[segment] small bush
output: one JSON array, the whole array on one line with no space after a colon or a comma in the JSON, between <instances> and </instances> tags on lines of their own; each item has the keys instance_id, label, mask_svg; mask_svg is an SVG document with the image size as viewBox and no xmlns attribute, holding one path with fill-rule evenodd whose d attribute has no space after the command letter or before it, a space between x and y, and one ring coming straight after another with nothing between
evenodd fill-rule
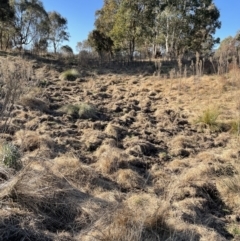
<instances>
[{"instance_id":1,"label":"small bush","mask_svg":"<svg viewBox=\"0 0 240 241\"><path fill-rule=\"evenodd\" d=\"M96 108L92 104L84 103L79 103L81 104L74 105L70 104L63 107L62 110L62 111L71 116L74 118L87 119L98 119L98 112Z\"/></svg>"},{"instance_id":2,"label":"small bush","mask_svg":"<svg viewBox=\"0 0 240 241\"><path fill-rule=\"evenodd\" d=\"M19 159L20 159L20 154L17 147L15 146L11 143L3 143L0 150L0 154L1 162L6 166L10 168L19 169L21 166Z\"/></svg>"},{"instance_id":3,"label":"small bush","mask_svg":"<svg viewBox=\"0 0 240 241\"><path fill-rule=\"evenodd\" d=\"M197 121L197 123L201 123L205 124L212 130L218 130L220 127L218 123L217 124L217 119L220 114L218 110L216 109L208 109L203 112L202 117L201 115Z\"/></svg>"},{"instance_id":4,"label":"small bush","mask_svg":"<svg viewBox=\"0 0 240 241\"><path fill-rule=\"evenodd\" d=\"M75 79L79 77L79 72L75 69L69 69L71 70L67 70L62 73L61 72L60 78L61 80L65 80L72 81L77 80Z\"/></svg>"}]
</instances>

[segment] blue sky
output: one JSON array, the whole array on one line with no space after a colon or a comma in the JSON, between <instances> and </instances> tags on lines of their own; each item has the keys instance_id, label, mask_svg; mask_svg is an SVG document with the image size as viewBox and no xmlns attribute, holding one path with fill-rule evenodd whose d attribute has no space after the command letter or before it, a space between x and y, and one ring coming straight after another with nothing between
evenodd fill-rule
<instances>
[{"instance_id":1,"label":"blue sky","mask_svg":"<svg viewBox=\"0 0 240 241\"><path fill-rule=\"evenodd\" d=\"M60 13L63 17L67 18L68 22L68 30L70 34L70 40L67 44L72 47L73 50L76 51L76 46L77 42L87 39L88 34L94 27L95 15L95 11L102 8L103 4L103 0L42 0L44 6L47 11L56 11ZM216 0L214 1L220 12L222 25L221 29L216 31L216 37L220 37L221 40L229 36L235 36L236 32L240 29L240 0Z\"/></svg>"}]
</instances>

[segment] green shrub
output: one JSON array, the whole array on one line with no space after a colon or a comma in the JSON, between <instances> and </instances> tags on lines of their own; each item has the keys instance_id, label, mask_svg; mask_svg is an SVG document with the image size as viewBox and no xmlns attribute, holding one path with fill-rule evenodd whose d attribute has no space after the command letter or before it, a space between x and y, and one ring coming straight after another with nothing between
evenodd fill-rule
<instances>
[{"instance_id":1,"label":"green shrub","mask_svg":"<svg viewBox=\"0 0 240 241\"><path fill-rule=\"evenodd\" d=\"M85 103L81 103L79 104L73 105L71 104L64 106L61 110L67 114L73 117L73 118L88 119L98 119L98 112L96 108L96 107L91 104Z\"/></svg>"},{"instance_id":2,"label":"green shrub","mask_svg":"<svg viewBox=\"0 0 240 241\"><path fill-rule=\"evenodd\" d=\"M0 154L1 162L6 166L10 168L19 169L21 167L20 158L20 154L18 148L11 143L4 143L1 145Z\"/></svg>"},{"instance_id":3,"label":"green shrub","mask_svg":"<svg viewBox=\"0 0 240 241\"><path fill-rule=\"evenodd\" d=\"M67 70L61 73L60 78L62 80L67 80L72 81L77 80L75 79L79 77L79 72L75 69L69 69L71 70Z\"/></svg>"}]
</instances>

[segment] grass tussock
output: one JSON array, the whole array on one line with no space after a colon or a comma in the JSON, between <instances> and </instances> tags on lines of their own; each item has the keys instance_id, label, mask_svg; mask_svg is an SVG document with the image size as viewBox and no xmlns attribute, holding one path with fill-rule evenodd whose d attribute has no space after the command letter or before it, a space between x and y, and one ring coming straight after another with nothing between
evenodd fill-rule
<instances>
[{"instance_id":1,"label":"grass tussock","mask_svg":"<svg viewBox=\"0 0 240 241\"><path fill-rule=\"evenodd\" d=\"M240 120L234 120L230 122L230 131L232 134L239 135L240 133Z\"/></svg>"},{"instance_id":2,"label":"grass tussock","mask_svg":"<svg viewBox=\"0 0 240 241\"><path fill-rule=\"evenodd\" d=\"M220 114L219 110L215 108L209 109L211 108L209 108L204 111L203 111L202 115L198 117L197 123L205 124L206 126L210 128L210 130L215 131L219 130L220 128L220 126L217 120Z\"/></svg>"},{"instance_id":3,"label":"grass tussock","mask_svg":"<svg viewBox=\"0 0 240 241\"><path fill-rule=\"evenodd\" d=\"M16 134L17 143L23 152L24 151L29 151L31 152L37 149L39 149L42 143L42 141L38 134L37 133L32 131L28 131L20 130L21 131L17 131Z\"/></svg>"},{"instance_id":4,"label":"grass tussock","mask_svg":"<svg viewBox=\"0 0 240 241\"><path fill-rule=\"evenodd\" d=\"M237 174L227 177L221 179L218 184L218 188L223 198L223 199L229 207L234 209L240 205L240 199L239 195L240 189L240 177L239 173L235 173Z\"/></svg>"},{"instance_id":5,"label":"grass tussock","mask_svg":"<svg viewBox=\"0 0 240 241\"><path fill-rule=\"evenodd\" d=\"M61 108L61 111L65 112L66 114L71 116L72 118L89 119L98 119L99 117L99 113L94 105L87 103L79 103L81 104L72 105L74 104L69 104Z\"/></svg>"},{"instance_id":6,"label":"grass tussock","mask_svg":"<svg viewBox=\"0 0 240 241\"><path fill-rule=\"evenodd\" d=\"M72 81L76 80L79 76L79 72L75 69L70 69L68 70L67 70L61 73L60 78L59 76L60 80L65 80Z\"/></svg>"},{"instance_id":7,"label":"grass tussock","mask_svg":"<svg viewBox=\"0 0 240 241\"><path fill-rule=\"evenodd\" d=\"M144 187L144 179L136 172L130 169L119 169L116 174L116 180L118 184L124 188L131 189L138 188L140 189Z\"/></svg>"}]
</instances>

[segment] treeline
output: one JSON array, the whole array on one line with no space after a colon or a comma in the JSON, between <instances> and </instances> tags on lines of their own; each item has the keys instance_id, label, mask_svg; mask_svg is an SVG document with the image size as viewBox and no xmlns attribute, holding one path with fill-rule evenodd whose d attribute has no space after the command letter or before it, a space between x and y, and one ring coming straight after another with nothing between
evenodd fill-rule
<instances>
[{"instance_id":1,"label":"treeline","mask_svg":"<svg viewBox=\"0 0 240 241\"><path fill-rule=\"evenodd\" d=\"M62 42L69 39L69 34L67 31L67 19L63 17L57 12L46 12L42 2L39 0L0 0L0 50L18 49L20 50L26 47L33 50L38 51L46 51L50 45L56 54L59 47Z\"/></svg>"},{"instance_id":2,"label":"treeline","mask_svg":"<svg viewBox=\"0 0 240 241\"><path fill-rule=\"evenodd\" d=\"M212 0L104 0L104 4L102 8L96 12L95 29L88 35L88 44L97 51L100 57L108 54L109 56L118 55L126 55L131 61L137 53L144 51L148 54L153 56L160 52L167 55L176 56L191 52L194 53L209 53L215 44L220 42L220 38L214 38L215 30L221 27L221 22L219 21L220 13Z\"/></svg>"}]
</instances>

